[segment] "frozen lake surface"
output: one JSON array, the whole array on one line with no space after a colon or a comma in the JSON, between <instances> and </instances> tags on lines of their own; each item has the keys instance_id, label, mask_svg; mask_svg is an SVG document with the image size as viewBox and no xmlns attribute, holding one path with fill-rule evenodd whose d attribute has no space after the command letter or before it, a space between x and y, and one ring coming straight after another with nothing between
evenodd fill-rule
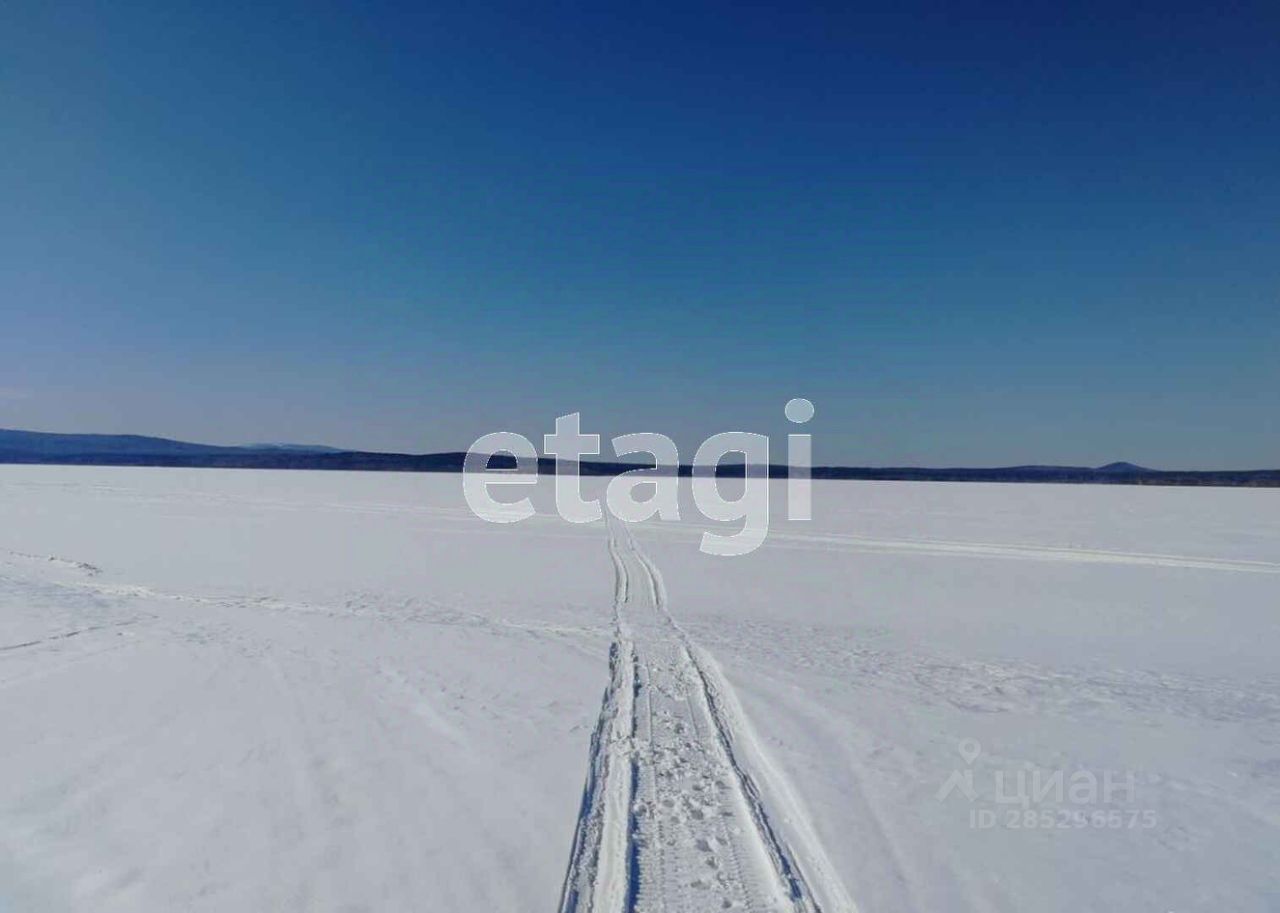
<instances>
[{"instance_id":1,"label":"frozen lake surface","mask_svg":"<svg viewBox=\"0 0 1280 913\"><path fill-rule=\"evenodd\" d=\"M0 911L713 911L1269 911L1280 909L1280 490L849 482L815 483L813 522L775 521L765 546L744 558L700 554L700 522L569 525L552 514L547 484L539 485L537 518L502 527L471 516L456 475L0 466Z\"/></svg>"}]
</instances>

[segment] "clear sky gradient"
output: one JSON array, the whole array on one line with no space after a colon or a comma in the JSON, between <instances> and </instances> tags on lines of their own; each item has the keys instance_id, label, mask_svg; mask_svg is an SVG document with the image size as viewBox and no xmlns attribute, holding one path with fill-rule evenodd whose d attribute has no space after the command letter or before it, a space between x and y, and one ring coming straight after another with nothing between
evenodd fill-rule
<instances>
[{"instance_id":1,"label":"clear sky gradient","mask_svg":"<svg viewBox=\"0 0 1280 913\"><path fill-rule=\"evenodd\" d=\"M584 429L608 435L651 430L673 434L687 458L700 438L723 429L785 434L782 406L794 395L812 399L818 463L967 465L1133 461L1172 469L1280 467L1280 6L1239 4L918 4L745 7L711 4L17 3L0 7L0 426L56 431L133 432L219 443L290 441L412 451L460 449L488 430L515 429L539 440L559 413L582 411Z\"/></svg>"}]
</instances>

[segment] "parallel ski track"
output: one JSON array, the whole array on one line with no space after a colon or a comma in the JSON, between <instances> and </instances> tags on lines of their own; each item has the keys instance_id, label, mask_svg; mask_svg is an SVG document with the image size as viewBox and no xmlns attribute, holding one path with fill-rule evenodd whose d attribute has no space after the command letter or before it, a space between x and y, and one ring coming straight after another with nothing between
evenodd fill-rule
<instances>
[{"instance_id":1,"label":"parallel ski track","mask_svg":"<svg viewBox=\"0 0 1280 913\"><path fill-rule=\"evenodd\" d=\"M698 913L718 909L778 913L853 913L842 888L832 889L828 863L814 860L828 900L821 905L794 850L784 840L767 810L765 796L739 750L744 737L737 701L712 661L691 640L670 615L661 575L622 523L609 522L609 551L615 567L615 638L610 651L610 678L591 743L587 777L559 908L562 913Z\"/></svg>"}]
</instances>

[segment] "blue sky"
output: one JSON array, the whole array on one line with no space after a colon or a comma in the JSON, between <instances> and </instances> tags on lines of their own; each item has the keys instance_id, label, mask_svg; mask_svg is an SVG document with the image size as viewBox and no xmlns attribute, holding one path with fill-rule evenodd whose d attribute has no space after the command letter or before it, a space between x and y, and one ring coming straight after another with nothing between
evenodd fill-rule
<instances>
[{"instance_id":1,"label":"blue sky","mask_svg":"<svg viewBox=\"0 0 1280 913\"><path fill-rule=\"evenodd\" d=\"M15 4L0 10L0 427L145 433L220 443L281 440L412 451L459 449L489 430L549 433L556 415L579 410L589 432L667 431L686 452L715 430L787 431L781 408L792 395L813 399L816 460L863 464L1099 463L1121 458L1164 467L1280 466L1280 11L1274 6L1032 4L736 7L717 4L628 5L224 4Z\"/></svg>"}]
</instances>

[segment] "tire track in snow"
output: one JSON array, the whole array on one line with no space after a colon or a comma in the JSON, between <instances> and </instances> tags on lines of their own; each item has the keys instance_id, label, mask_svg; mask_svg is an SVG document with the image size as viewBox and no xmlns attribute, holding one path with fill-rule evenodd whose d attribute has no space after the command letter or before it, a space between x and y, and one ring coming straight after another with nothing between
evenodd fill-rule
<instances>
[{"instance_id":1,"label":"tire track in snow","mask_svg":"<svg viewBox=\"0 0 1280 913\"><path fill-rule=\"evenodd\" d=\"M563 913L588 913L592 911L622 911L627 903L632 861L629 811L632 792L631 744L634 737L634 653L621 613L631 585L628 574L611 531L609 546L615 569L614 623L615 635L610 650L610 680L603 696L601 714L591 739L588 771L559 909Z\"/></svg>"},{"instance_id":2,"label":"tire track in snow","mask_svg":"<svg viewBox=\"0 0 1280 913\"><path fill-rule=\"evenodd\" d=\"M588 773L560 904L560 913L671 913L720 909L778 913L851 913L855 908L834 874L784 779L770 765L726 682L711 657L697 647L669 614L661 575L623 525L610 521L609 549L615 568L615 639L610 652L610 678L590 748ZM788 827L784 836L768 808L781 805Z\"/></svg>"},{"instance_id":3,"label":"tire track in snow","mask_svg":"<svg viewBox=\"0 0 1280 913\"><path fill-rule=\"evenodd\" d=\"M894 539L834 533L770 531L769 548L876 554L905 554L935 557L1020 560L1083 564L1096 564L1280 575L1280 562L1219 557L1146 553L1082 547L928 539ZM664 536L697 539L706 531L715 531L717 527L684 522L663 529Z\"/></svg>"},{"instance_id":4,"label":"tire track in snow","mask_svg":"<svg viewBox=\"0 0 1280 913\"><path fill-rule=\"evenodd\" d=\"M0 652L4 652L33 647L43 644L63 640L98 631L129 626L138 623L139 619L130 619L124 621L105 624L94 625L59 633L51 634L41 638L14 644L0 645Z\"/></svg>"}]
</instances>

